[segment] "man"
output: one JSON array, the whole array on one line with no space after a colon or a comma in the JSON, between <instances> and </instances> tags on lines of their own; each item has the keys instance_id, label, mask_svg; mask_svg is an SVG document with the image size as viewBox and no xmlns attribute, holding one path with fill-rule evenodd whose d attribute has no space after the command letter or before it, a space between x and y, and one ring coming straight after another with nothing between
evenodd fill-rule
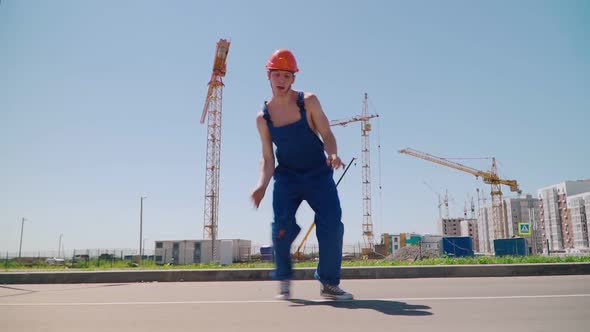
<instances>
[{"instance_id":1,"label":"man","mask_svg":"<svg viewBox=\"0 0 590 332\"><path fill-rule=\"evenodd\" d=\"M333 177L333 170L344 166L337 152L337 145L328 120L321 107L318 99L314 94L295 91L292 88L298 68L294 55L288 50L280 49L273 54L266 65L268 78L273 94L269 102L265 102L263 110L257 115L257 126L262 144L262 157L260 178L257 186L250 197L257 209L264 196L270 180L274 175L273 203L274 219L272 226L272 236L276 267L273 278L280 281L280 292L277 298L290 299L290 281L293 272L290 251L291 246L301 229L296 223L295 214L304 199L315 212L316 235L319 243L319 263L314 277L321 282L321 295L330 299L343 300L353 299L353 295L339 288L342 254L342 245L344 228L341 219L341 208L337 190ZM273 152L273 142L276 146L276 157L279 165L275 168L275 156Z\"/></svg>"}]
</instances>

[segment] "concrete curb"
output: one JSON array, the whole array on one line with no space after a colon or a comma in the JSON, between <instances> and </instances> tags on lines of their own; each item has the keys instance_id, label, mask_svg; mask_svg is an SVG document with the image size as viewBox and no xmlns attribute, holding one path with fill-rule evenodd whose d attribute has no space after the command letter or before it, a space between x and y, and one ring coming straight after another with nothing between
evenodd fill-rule
<instances>
[{"instance_id":1,"label":"concrete curb","mask_svg":"<svg viewBox=\"0 0 590 332\"><path fill-rule=\"evenodd\" d=\"M115 283L150 282L207 281L252 281L271 280L272 269L208 269L206 270L149 270L129 271L125 270L111 271L78 271L48 272L0 272L0 284L61 284L84 283ZM373 279L406 278L497 277L532 276L577 275L590 275L590 263L553 263L549 264L512 264L413 266L373 267L344 267L341 274L342 279ZM294 280L312 280L315 268L299 268L294 270Z\"/></svg>"}]
</instances>

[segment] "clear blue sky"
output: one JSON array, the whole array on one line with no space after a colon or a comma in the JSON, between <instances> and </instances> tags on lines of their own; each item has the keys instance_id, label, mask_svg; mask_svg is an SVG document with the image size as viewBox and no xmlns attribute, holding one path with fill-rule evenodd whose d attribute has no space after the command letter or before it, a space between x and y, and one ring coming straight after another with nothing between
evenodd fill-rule
<instances>
[{"instance_id":1,"label":"clear blue sky","mask_svg":"<svg viewBox=\"0 0 590 332\"><path fill-rule=\"evenodd\" d=\"M590 178L590 148L587 131L590 120L590 7L589 1L345 1L335 5L320 1L277 2L273 1L2 1L0 5L0 252L18 252L21 216L26 218L23 246L25 252L56 249L61 232L65 248L138 248L139 200L144 194L144 236L148 239L202 239L206 126L199 124L216 43L220 37L231 39L223 107L223 130L219 237L249 239L258 244L268 243L272 217L270 189L258 212L252 208L248 197L258 178L260 147L254 116L270 92L263 65L276 48L289 48L297 55L300 71L294 89L316 92L330 120L360 115L363 93L368 92L372 112L380 114L372 138L373 209L375 232L407 232L432 233L436 231L437 197L424 183L443 193L446 188L455 200L450 213L461 214L464 202L479 186L489 197L489 188L470 175L397 153L400 148L410 147L444 157L497 157L501 176L518 180L523 190L536 196L536 189L562 181ZM344 210L345 244L362 241L361 168L359 163L348 172L339 189ZM343 161L360 156L361 140L359 123L334 129ZM305 230L314 218L305 203L297 216ZM483 169L490 168L487 160L463 160L464 164Z\"/></svg>"}]
</instances>

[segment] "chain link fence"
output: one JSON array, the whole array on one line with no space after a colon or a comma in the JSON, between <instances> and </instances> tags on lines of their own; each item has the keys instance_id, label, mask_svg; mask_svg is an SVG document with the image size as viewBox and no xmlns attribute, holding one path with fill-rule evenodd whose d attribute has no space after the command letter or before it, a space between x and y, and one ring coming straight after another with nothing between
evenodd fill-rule
<instances>
[{"instance_id":1,"label":"chain link fence","mask_svg":"<svg viewBox=\"0 0 590 332\"><path fill-rule=\"evenodd\" d=\"M142 265L161 264L165 262L165 258L173 253L163 253L153 249L144 249L140 260L139 249L123 248L84 248L86 249L52 250L24 251L20 253L6 251L2 258L5 266L14 265L33 266L62 265L66 267L85 267L94 266L99 267L137 265L141 262ZM264 248L273 249L268 245L255 244L250 247L240 247L237 262L251 262L265 260L262 254ZM362 245L358 243L343 245L343 259L349 259L361 258ZM311 243L302 247L301 252L304 256L298 257L310 260L319 258L319 244ZM199 263L192 260L182 259L172 264L185 265ZM299 246L294 244L291 250L294 254ZM183 257L189 257L186 253Z\"/></svg>"}]
</instances>

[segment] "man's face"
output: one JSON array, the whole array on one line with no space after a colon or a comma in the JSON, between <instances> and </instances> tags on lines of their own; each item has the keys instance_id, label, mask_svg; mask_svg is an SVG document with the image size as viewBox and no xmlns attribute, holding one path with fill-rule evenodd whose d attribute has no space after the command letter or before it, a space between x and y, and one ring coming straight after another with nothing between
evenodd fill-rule
<instances>
[{"instance_id":1,"label":"man's face","mask_svg":"<svg viewBox=\"0 0 590 332\"><path fill-rule=\"evenodd\" d=\"M292 72L281 70L273 70L268 72L268 78L270 81L272 89L274 94L278 95L282 95L287 93L290 91L291 87L295 80L295 76Z\"/></svg>"}]
</instances>

